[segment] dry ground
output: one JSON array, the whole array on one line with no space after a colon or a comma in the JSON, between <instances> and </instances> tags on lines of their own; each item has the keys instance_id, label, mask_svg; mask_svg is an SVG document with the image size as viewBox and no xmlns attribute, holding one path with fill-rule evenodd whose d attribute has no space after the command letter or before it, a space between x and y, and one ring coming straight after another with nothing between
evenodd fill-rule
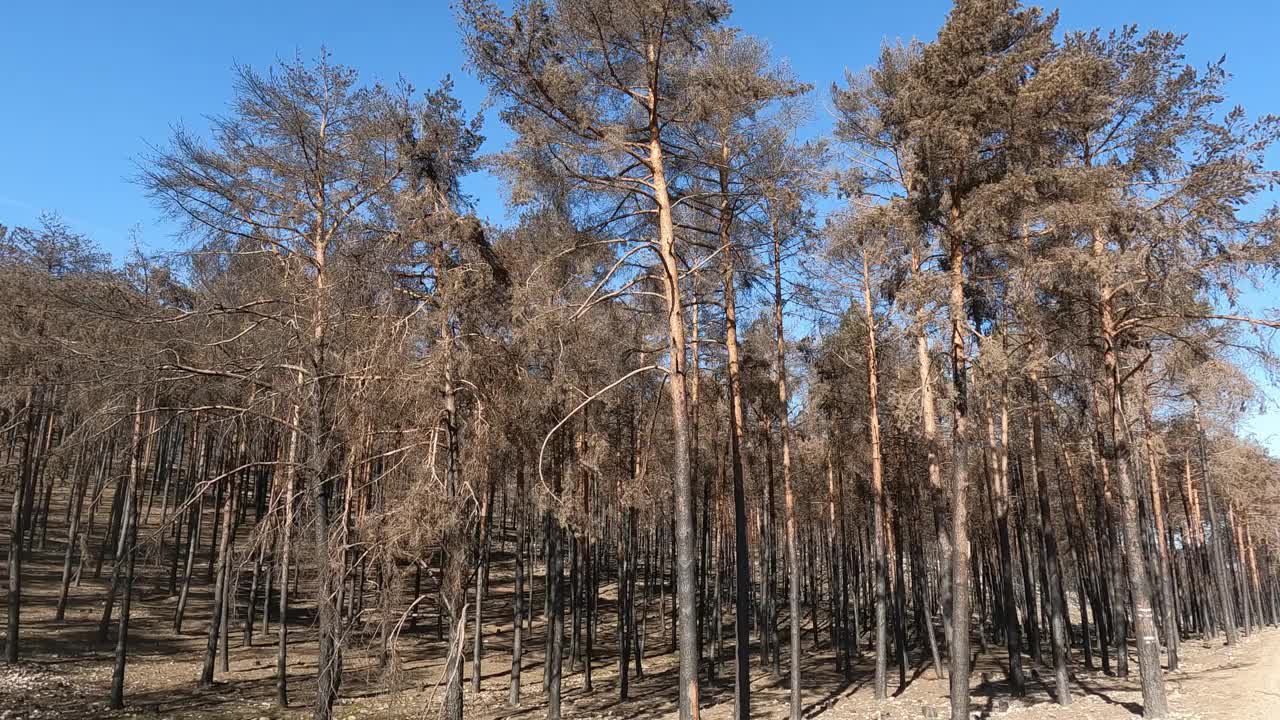
<instances>
[{"instance_id":1,"label":"dry ground","mask_svg":"<svg viewBox=\"0 0 1280 720\"><path fill-rule=\"evenodd\" d=\"M24 571L23 664L0 667L0 718L161 718L210 720L214 718L305 718L314 688L314 643L308 614L291 615L290 663L292 707L283 711L274 705L275 625L267 636L257 627L253 647L242 647L241 621L233 623L230 673L219 672L213 689L197 689L209 618L209 589L203 581L204 557L197 564L197 579L183 634L173 633L172 618L176 600L167 593L167 569L155 551L141 564L135 596L124 712L108 712L105 701L111 678L113 638L99 646L94 638L110 563L97 581L89 568L80 587L74 588L66 622L54 622L53 613L63 552L62 530L51 528L48 548L34 553ZM1232 649L1188 640L1182 647L1183 666L1166 677L1173 717L1185 720L1280 720L1280 630L1268 629ZM379 674L370 654L359 648L371 638L352 636L337 718L437 718L444 643L436 637L434 605L426 601L424 621L403 633L397 645L402 668L392 679ZM675 716L677 658L668 652L669 625L660 620L656 595L649 618L644 678L632 680L630 699L619 702L611 591L605 588L592 694L583 693L581 669L565 668L565 717L627 720ZM905 687L898 687L896 669L890 667L890 700L878 703L871 697L870 654L864 654L851 683L836 675L830 653L812 648L812 636L806 632L803 698L806 717L875 719L924 718L930 708L946 718L946 684L924 663L913 670ZM974 709L978 716L1022 720L1131 718L1141 709L1134 661L1131 678L1122 680L1084 669L1077 652L1071 707L1059 707L1048 701L1051 673L1041 668L1025 699L1008 701L999 655L978 657L973 676ZM493 584L486 603L486 653L480 694L466 692L467 715L478 718L543 718L541 619L524 647L524 706L512 709L506 704L510 661L510 556L497 552ZM753 717L785 718L787 709L787 685L767 671L755 669ZM703 683L704 715L709 720L732 718L732 665L725 661L718 684ZM541 592L533 604L541 609Z\"/></svg>"}]
</instances>

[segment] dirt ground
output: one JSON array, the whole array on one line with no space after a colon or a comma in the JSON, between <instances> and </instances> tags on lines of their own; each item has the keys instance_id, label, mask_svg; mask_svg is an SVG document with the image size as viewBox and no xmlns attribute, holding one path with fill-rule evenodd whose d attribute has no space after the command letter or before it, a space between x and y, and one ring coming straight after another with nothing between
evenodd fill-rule
<instances>
[{"instance_id":1,"label":"dirt ground","mask_svg":"<svg viewBox=\"0 0 1280 720\"><path fill-rule=\"evenodd\" d=\"M275 705L275 621L267 634L258 623L251 647L244 647L242 617L232 622L230 672L218 671L215 687L201 691L197 686L208 631L211 589L205 579L206 556L199 559L183 633L172 628L176 598L169 595L166 555L154 547L140 560L133 609L124 711L107 711L115 632L102 644L95 638L111 561L95 580L91 562L79 587L73 587L66 621L53 621L63 554L63 531L51 529L46 549L35 551L25 566L21 664L0 667L0 719L148 718L181 720L305 718L314 692L314 637L309 614L291 612L289 669L292 707L282 710ZM1187 640L1181 647L1182 667L1165 676L1173 718L1184 720L1280 720L1280 630L1268 629L1231 648ZM377 670L370 648L376 640L356 630L349 636L342 693L335 715L339 720L437 718L445 643L437 637L434 605L429 598L419 606L426 613L416 627L406 626L396 645L400 668L391 677ZM670 652L670 621L662 617L656 592L649 608L643 678L632 678L629 700L619 701L612 587L602 590L593 693L583 693L581 668L564 664L564 717L636 720L676 716L677 657ZM918 664L900 687L895 665L890 667L890 699L879 703L871 697L871 653L864 653L850 683L836 673L830 651L815 647L806 621L803 696L805 718L891 720L948 716L945 680L938 679L926 655L912 657ZM1079 652L1073 653L1073 705L1061 708L1050 701L1051 670L1040 668L1028 679L1028 697L1010 701L1003 680L1003 660L994 644L991 654L977 657L972 678L975 716L1019 720L1131 718L1141 710L1135 659L1125 680L1086 670ZM481 693L471 693L468 661L465 696L469 718L543 718L546 698L542 690L543 636L540 616L525 641L522 707L507 705L511 652L511 561L508 544L495 548L492 584L485 603L485 656ZM786 682L758 666L758 654L753 656L753 717L786 718L788 698ZM727 658L720 666L718 683L702 682L703 716L711 720L732 719L733 665ZM542 582L539 576L533 606L542 609Z\"/></svg>"},{"instance_id":2,"label":"dirt ground","mask_svg":"<svg viewBox=\"0 0 1280 720\"><path fill-rule=\"evenodd\" d=\"M32 601L24 615L24 663L0 667L0 720L35 718L291 718L309 717L314 661L305 617L292 632L290 667L293 707L284 711L274 705L274 636L256 635L252 647L241 647L241 624L234 625L230 673L219 672L216 687L203 691L196 688L207 630L207 599L198 596L181 636L171 629L173 598L144 591L136 602L126 689L128 708L112 714L104 706L112 668L110 644L95 644L96 619L102 608L87 580L64 624L52 621L50 586L56 589L56 575L38 562L28 584ZM1245 639L1234 649L1188 641L1182 645L1182 668L1166 676L1172 717L1184 720L1273 720L1280 717L1280 630L1270 629ZM341 719L438 717L442 644L436 637L431 617L399 639L401 670L393 679L378 674L370 656L358 648L348 653L343 691L335 716ZM890 667L890 699L879 703L872 698L870 655L864 655L850 684L835 673L830 653L818 651L805 655L803 698L806 718L893 720L947 715L946 685L927 663L916 668L900 688L895 667ZM1141 710L1135 664L1130 679L1121 679L1086 670L1075 656L1072 706L1061 707L1049 702L1051 672L1041 667L1030 680L1026 699L1008 700L998 655L979 656L973 675L973 708L977 717L1006 717L1022 720L1131 718ZM644 677L632 680L629 700L618 702L616 662L610 652L594 663L595 692L583 694L580 668L565 672L565 716L571 718L654 718L675 716L677 658L665 652L667 635L653 616ZM539 718L546 712L541 684L542 640L538 622L523 663L523 706L507 707L511 627L508 623L486 626L486 654L480 694L470 692L468 665L467 716L481 718ZM787 685L769 672L757 669L753 675L753 717L785 718L787 709ZM703 683L704 717L713 720L732 718L732 664L722 663L719 683ZM505 587L495 587L492 618L504 617L510 600ZM611 633L599 639L603 649L613 650Z\"/></svg>"}]
</instances>

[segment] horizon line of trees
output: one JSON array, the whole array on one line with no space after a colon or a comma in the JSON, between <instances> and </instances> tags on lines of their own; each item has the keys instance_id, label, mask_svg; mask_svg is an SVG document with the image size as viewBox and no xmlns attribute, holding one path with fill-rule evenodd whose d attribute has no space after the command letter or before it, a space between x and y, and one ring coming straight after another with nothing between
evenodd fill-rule
<instances>
[{"instance_id":1,"label":"horizon line of trees","mask_svg":"<svg viewBox=\"0 0 1280 720\"><path fill-rule=\"evenodd\" d=\"M511 636L510 705L523 704L522 657L541 651L548 718L560 718L565 664L593 694L592 670L613 662L620 700L654 655L676 653L680 718L698 718L703 687L732 671L735 718L750 717L752 668L789 678L791 720L802 717L802 662L829 662L847 680L868 663L877 700L923 665L949 680L951 718L969 720L972 644L1001 658L1011 696L1025 696L1034 667L1051 670L1054 701L1071 703L1073 667L1140 677L1145 718L1169 715L1162 672L1177 669L1183 640L1222 638L1229 645L1280 620L1280 461L1238 430L1260 393L1243 368L1275 369L1271 339L1280 319L1238 310L1239 294L1280 270L1280 210L1258 206L1280 176L1265 163L1280 121L1227 106L1223 62L1194 69L1182 56L1183 37L1159 31L1061 31L1057 15L1010 0L958 0L933 41L884 46L875 65L830 85L831 137L799 141L815 92L772 58L766 44L732 27L724 0L521 0L508 10L486 0L461 0L456 11L471 70L487 85L514 139L499 153L481 156L482 128L445 83L428 91L366 83L327 56L234 71L234 103L204 137L182 130L139 162L138 183L184 231L186 250L113 261L53 215L36 227L0 229L0 477L8 503L6 661L23 657L24 564L62 557L55 621L92 593L100 643L115 642L111 707L124 707L132 606L144 581L174 599L173 633L190 624L194 598L209 603L201 687L229 670L233 621L247 647L275 628L277 704L290 706L289 633L305 627L316 645L315 718L331 719L349 660L370 664L391 687L404 675L399 649L431 623L442 644L440 714L461 719L466 677L476 693L494 633ZM482 167L505 180L515 223L489 227L475 217L461 179Z\"/></svg>"}]
</instances>

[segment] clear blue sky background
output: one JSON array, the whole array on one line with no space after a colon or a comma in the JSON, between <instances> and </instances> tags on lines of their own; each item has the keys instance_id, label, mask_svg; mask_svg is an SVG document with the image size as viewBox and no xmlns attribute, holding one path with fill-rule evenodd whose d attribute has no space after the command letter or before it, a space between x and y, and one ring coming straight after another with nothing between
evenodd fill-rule
<instances>
[{"instance_id":1,"label":"clear blue sky background","mask_svg":"<svg viewBox=\"0 0 1280 720\"><path fill-rule=\"evenodd\" d=\"M385 1L271 0L211 2L8 0L0 15L0 224L31 224L41 211L53 210L118 256L129 248L131 228L138 228L143 243L155 249L171 246L174 238L138 187L130 183L135 161L150 143L163 144L175 123L201 129L205 115L222 113L228 107L232 62L261 67L298 52L311 59L324 44L338 61L359 69L365 78L393 82L402 75L424 89L451 73L458 95L473 112L481 107L485 91L467 72L448 0ZM769 41L778 57L786 59L798 76L817 85L814 133L829 127L825 89L848 68L857 71L872 63L883 40L933 38L949 7L949 0L853 1L849 0L738 0L732 23ZM1280 0L1060 0L1062 29L1111 28L1130 23L1188 34L1187 60L1200 66L1226 53L1233 77L1228 96L1254 114L1280 113L1280 37ZM505 216L496 180L477 175L466 189L480 200L479 212L497 222ZM1280 388L1269 387L1273 410L1250 423L1254 432L1280 456ZM1274 285L1248 295L1253 308L1280 305L1280 289ZM507 135L493 117L487 124L490 150L499 147Z\"/></svg>"}]
</instances>

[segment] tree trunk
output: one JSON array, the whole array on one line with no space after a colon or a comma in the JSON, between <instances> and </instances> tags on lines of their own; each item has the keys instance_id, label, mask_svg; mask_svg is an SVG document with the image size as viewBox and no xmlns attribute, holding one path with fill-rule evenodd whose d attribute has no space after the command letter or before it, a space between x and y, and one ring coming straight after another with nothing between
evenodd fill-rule
<instances>
[{"instance_id":1,"label":"tree trunk","mask_svg":"<svg viewBox=\"0 0 1280 720\"><path fill-rule=\"evenodd\" d=\"M472 673L471 684L473 693L479 693L481 689L483 649L483 608L488 580L489 550L492 520L494 494L497 485L490 479L487 490L482 498L479 558L480 567L476 573Z\"/></svg>"},{"instance_id":2,"label":"tree trunk","mask_svg":"<svg viewBox=\"0 0 1280 720\"><path fill-rule=\"evenodd\" d=\"M676 253L673 211L667 186L658 112L658 87L650 87L648 98L650 112L648 162L652 175L653 193L658 209L658 247L667 306L669 370L668 385L672 411L672 447L671 470L674 480L674 505L677 551L677 599L680 625L679 720L696 720L699 716L697 609L692 475L689 467L690 447L688 426L687 369L684 320L680 284L681 265ZM657 49L652 44L648 48L650 65L657 63Z\"/></svg>"},{"instance_id":3,"label":"tree trunk","mask_svg":"<svg viewBox=\"0 0 1280 720\"><path fill-rule=\"evenodd\" d=\"M592 529L594 522L591 503L592 487L593 483L585 462L586 455L589 449L587 435L589 428L589 415L584 412L582 432L579 436L579 456L582 460L579 470L579 490L582 497L582 517L586 526L582 531L579 539L581 564L581 575L579 586L582 596L575 611L575 635L579 614L584 615L585 625L585 640L583 648L583 692L593 692L592 672L594 633L593 626L597 593L594 572L594 546Z\"/></svg>"},{"instance_id":4,"label":"tree trunk","mask_svg":"<svg viewBox=\"0 0 1280 720\"><path fill-rule=\"evenodd\" d=\"M184 563L183 582L180 591L174 619L174 629L176 634L181 634L195 563L195 559L200 547L203 521L203 511L206 492L203 486L206 476L212 440L207 434L201 445L196 469L191 485L196 489L197 495L190 512L186 557ZM215 515L219 512L216 506L214 510Z\"/></svg>"},{"instance_id":5,"label":"tree trunk","mask_svg":"<svg viewBox=\"0 0 1280 720\"><path fill-rule=\"evenodd\" d=\"M1032 407L1031 414L1032 455L1038 498L1042 537L1047 575L1045 584L1050 612L1051 643L1053 651L1057 702L1062 705L1071 705L1071 700L1067 663L1069 641L1066 623L1066 612L1065 599L1062 594L1061 571L1054 520L1049 495L1048 480L1042 448L1043 444L1039 378L1035 370L1031 370L1028 375Z\"/></svg>"},{"instance_id":6,"label":"tree trunk","mask_svg":"<svg viewBox=\"0 0 1280 720\"><path fill-rule=\"evenodd\" d=\"M249 592L243 622L243 630L242 647L252 647L253 636L259 580L266 550L265 542L259 549L254 561Z\"/></svg>"},{"instance_id":7,"label":"tree trunk","mask_svg":"<svg viewBox=\"0 0 1280 720\"><path fill-rule=\"evenodd\" d=\"M1141 547L1135 487L1129 472L1130 450L1120 367L1116 349L1117 333L1111 305L1112 291L1105 279L1100 285L1100 321L1103 343L1103 359L1110 402L1112 437L1122 518L1120 525L1122 544L1127 558L1129 587L1132 603L1143 699L1143 715L1148 718L1162 718L1169 714L1160 664L1158 637ZM1102 251L1101 236L1096 236L1094 242L1095 256Z\"/></svg>"},{"instance_id":8,"label":"tree trunk","mask_svg":"<svg viewBox=\"0 0 1280 720\"><path fill-rule=\"evenodd\" d=\"M80 523L84 501L93 470L86 469L75 475L70 502L72 513L69 526L58 598L55 613L55 621L64 621L69 590L74 554L80 543Z\"/></svg>"},{"instance_id":9,"label":"tree trunk","mask_svg":"<svg viewBox=\"0 0 1280 720\"><path fill-rule=\"evenodd\" d=\"M515 516L515 533L516 537L513 599L512 603L513 625L512 655L509 694L509 704L514 707L519 707L521 702L521 680L523 645L524 584L526 540L526 515L524 487L524 467L523 448L518 451L516 465Z\"/></svg>"},{"instance_id":10,"label":"tree trunk","mask_svg":"<svg viewBox=\"0 0 1280 720\"><path fill-rule=\"evenodd\" d=\"M224 530L221 537L216 559L218 570L214 592L212 614L207 638L206 651L200 681L200 688L212 687L222 619L225 615L223 606L227 597L226 587L230 581L229 570L231 564L228 560L231 536L230 525L234 495L231 488L222 494L221 518ZM234 485L234 476L227 481Z\"/></svg>"},{"instance_id":11,"label":"tree trunk","mask_svg":"<svg viewBox=\"0 0 1280 720\"><path fill-rule=\"evenodd\" d=\"M123 583L121 605L109 702L109 707L118 710L124 708L124 683L127 659L132 589L134 577L139 506L140 467L142 415L142 403L140 397L135 404L132 441L130 445L130 470L126 492L128 497L124 533L125 543L124 550L125 573Z\"/></svg>"},{"instance_id":12,"label":"tree trunk","mask_svg":"<svg viewBox=\"0 0 1280 720\"><path fill-rule=\"evenodd\" d=\"M995 517L998 557L1000 569L1000 593L1004 632L1008 656L1010 692L1015 698L1025 694L1025 684L1023 675L1021 640L1013 578L1013 568L1009 524L1010 492L1008 469L1008 445L1009 437L1007 381L1002 380L1000 390L1000 409L1001 431L998 444L996 438L994 416L989 402L987 406L987 434L988 452L993 456L993 472L991 477L993 488L993 513Z\"/></svg>"},{"instance_id":13,"label":"tree trunk","mask_svg":"<svg viewBox=\"0 0 1280 720\"><path fill-rule=\"evenodd\" d=\"M781 267L782 238L776 221L772 223L773 248L774 316L776 381L779 404L779 417L784 500L786 558L788 576L790 653L789 662L789 720L801 720L802 712L800 656L801 652L801 630L799 621L801 612L799 558L795 492L792 474L790 449L789 396L787 386L786 353Z\"/></svg>"},{"instance_id":14,"label":"tree trunk","mask_svg":"<svg viewBox=\"0 0 1280 720\"><path fill-rule=\"evenodd\" d=\"M549 611L545 627L545 641L546 677L544 684L548 693L547 720L560 720L561 709L563 652L564 647L563 554L562 538L564 533L559 520L548 513L546 548L546 589L549 599ZM564 451L557 451L559 461L553 475L552 493L554 498L560 498L562 490L562 476L565 471Z\"/></svg>"},{"instance_id":15,"label":"tree trunk","mask_svg":"<svg viewBox=\"0 0 1280 720\"><path fill-rule=\"evenodd\" d=\"M728 170L729 153L727 145L722 144L719 177L721 196L719 221L723 279L725 330L728 366L729 415L730 429L729 438L734 501L735 573L734 613L735 619L735 656L734 717L738 720L747 720L750 716L749 594L750 587L745 490L745 431L736 318L736 294L731 232L732 212L729 199Z\"/></svg>"},{"instance_id":16,"label":"tree trunk","mask_svg":"<svg viewBox=\"0 0 1280 720\"><path fill-rule=\"evenodd\" d=\"M869 444L870 450L873 539L873 551L875 594L875 653L874 696L878 701L887 698L887 561L883 467L878 406L878 375L876 351L876 323L873 310L868 258L864 249L862 257L864 319L867 332L866 350Z\"/></svg>"},{"instance_id":17,"label":"tree trunk","mask_svg":"<svg viewBox=\"0 0 1280 720\"><path fill-rule=\"evenodd\" d=\"M1198 450L1201 469L1203 490L1211 534L1209 538L1214 580L1219 600L1221 622L1225 631L1227 646L1234 646L1239 640L1235 611L1222 541L1223 535L1231 535L1218 523L1216 504L1214 496L1212 478L1208 470L1205 434L1199 418L1199 409L1197 404L1194 415L1197 433Z\"/></svg>"},{"instance_id":18,"label":"tree trunk","mask_svg":"<svg viewBox=\"0 0 1280 720\"><path fill-rule=\"evenodd\" d=\"M955 393L952 405L952 467L951 490L952 507L951 590L950 700L952 720L969 720L970 629L970 555L968 528L968 421L965 334L968 329L964 301L964 269L965 257L960 237L950 237L949 270L950 288L949 299L950 345ZM953 225L959 216L959 208L953 205L952 212Z\"/></svg>"},{"instance_id":19,"label":"tree trunk","mask_svg":"<svg viewBox=\"0 0 1280 720\"><path fill-rule=\"evenodd\" d=\"M28 395L26 411L28 415L19 470L16 478L10 513L10 535L8 553L7 629L5 654L6 662L13 664L18 662L19 651L20 616L22 601L22 552L24 519L23 510L25 497L29 492L34 459L33 436L40 413L36 411L33 400L37 391L31 391Z\"/></svg>"},{"instance_id":20,"label":"tree trunk","mask_svg":"<svg viewBox=\"0 0 1280 720\"><path fill-rule=\"evenodd\" d=\"M1167 539L1167 508L1164 501L1162 486L1149 426L1146 433L1146 448L1149 466L1149 479L1152 502L1152 513L1155 524L1155 540L1158 557L1158 570L1166 654L1168 671L1175 671L1178 667L1178 655L1179 637L1175 606L1176 602Z\"/></svg>"},{"instance_id":21,"label":"tree trunk","mask_svg":"<svg viewBox=\"0 0 1280 720\"><path fill-rule=\"evenodd\" d=\"M941 596L943 632L944 643L950 648L952 629L952 591L950 557L952 544L946 520L946 508L947 494L942 480L939 458L941 451L938 439L937 414L924 312L917 312L915 336L917 359L921 396L921 416L928 467L928 477L935 535L940 557L940 575L938 587ZM920 275L923 263L914 248L912 254L913 274Z\"/></svg>"}]
</instances>

